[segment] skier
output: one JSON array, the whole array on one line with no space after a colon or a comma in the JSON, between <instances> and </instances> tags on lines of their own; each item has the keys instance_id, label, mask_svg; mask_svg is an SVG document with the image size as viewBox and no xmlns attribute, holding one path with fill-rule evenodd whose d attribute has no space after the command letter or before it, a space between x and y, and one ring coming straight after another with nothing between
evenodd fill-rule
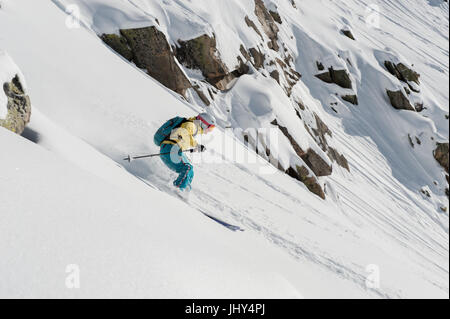
<instances>
[{"instance_id":1,"label":"skier","mask_svg":"<svg viewBox=\"0 0 450 319\"><path fill-rule=\"evenodd\" d=\"M166 122L156 133L154 139L155 144L161 147L161 158L168 168L178 173L178 178L173 182L174 186L183 191L191 189L191 185L194 175L193 166L184 152L202 152L206 150L205 146L198 144L194 137L200 134L206 134L212 131L216 125L216 121L214 117L207 113L200 113L197 117L187 118L176 117Z\"/></svg>"}]
</instances>

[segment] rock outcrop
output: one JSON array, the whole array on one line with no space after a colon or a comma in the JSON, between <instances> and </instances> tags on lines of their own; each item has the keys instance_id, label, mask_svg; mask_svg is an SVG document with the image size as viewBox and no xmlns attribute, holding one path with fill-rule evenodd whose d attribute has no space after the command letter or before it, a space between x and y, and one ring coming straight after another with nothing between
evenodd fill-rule
<instances>
[{"instance_id":1,"label":"rock outcrop","mask_svg":"<svg viewBox=\"0 0 450 319\"><path fill-rule=\"evenodd\" d=\"M265 59L265 55L255 48L250 48L250 53L253 59L252 63L256 69L259 69L263 67L264 65Z\"/></svg>"},{"instance_id":2,"label":"rock outcrop","mask_svg":"<svg viewBox=\"0 0 450 319\"><path fill-rule=\"evenodd\" d=\"M343 98L342 99L354 105L358 105L359 104L357 95L345 95L341 97Z\"/></svg>"},{"instance_id":3,"label":"rock outcrop","mask_svg":"<svg viewBox=\"0 0 450 319\"><path fill-rule=\"evenodd\" d=\"M25 94L25 92L18 76L16 75L11 82L3 83L3 90L8 100L7 105L7 114L4 120L0 118L0 126L10 130L18 134L22 134L26 126L29 122L31 117L31 104L29 96Z\"/></svg>"},{"instance_id":4,"label":"rock outcrop","mask_svg":"<svg viewBox=\"0 0 450 319\"><path fill-rule=\"evenodd\" d=\"M269 12L273 18L277 23L282 24L282 20L280 14L276 11L270 10Z\"/></svg>"},{"instance_id":5,"label":"rock outcrop","mask_svg":"<svg viewBox=\"0 0 450 319\"><path fill-rule=\"evenodd\" d=\"M302 158L304 161L311 169L315 174L317 176L328 176L332 174L332 166L331 166L318 154L312 149L308 149L306 153Z\"/></svg>"},{"instance_id":6,"label":"rock outcrop","mask_svg":"<svg viewBox=\"0 0 450 319\"><path fill-rule=\"evenodd\" d=\"M275 51L279 51L278 39L278 35L279 29L275 22L274 18L270 13L262 0L255 0L255 13L259 21L263 28L264 33L267 35L270 40L268 44L269 48Z\"/></svg>"},{"instance_id":7,"label":"rock outcrop","mask_svg":"<svg viewBox=\"0 0 450 319\"><path fill-rule=\"evenodd\" d=\"M180 68L175 59L175 56L164 34L155 27L151 26L142 28L132 29L124 29L120 30L120 35L108 34L101 35L102 40L114 50L128 60L135 63L137 67L147 70L148 74L165 86L181 95L185 96L187 89L192 87L191 83Z\"/></svg>"},{"instance_id":8,"label":"rock outcrop","mask_svg":"<svg viewBox=\"0 0 450 319\"><path fill-rule=\"evenodd\" d=\"M327 140L326 136L332 137L332 133L326 124L322 121L318 115L314 113L315 118L316 122L316 128L308 127L310 126L304 125L309 134L315 139L317 143L321 148L328 156L332 160L342 167L350 171L349 165L347 160L343 154L339 154L337 150L329 146ZM312 171L318 172L318 176L324 176L332 174L332 169L326 162L322 163L318 160L317 167ZM304 162L311 162L311 159L308 159ZM324 173L325 175L320 175Z\"/></svg>"},{"instance_id":9,"label":"rock outcrop","mask_svg":"<svg viewBox=\"0 0 450 319\"><path fill-rule=\"evenodd\" d=\"M202 73L206 80L220 90L226 90L228 85L232 80L249 72L248 66L241 60L239 66L234 71L230 72L225 64L221 60L216 45L216 39L205 34L197 38L186 41L178 40L179 46L176 50L176 56L179 62L188 68L193 69L199 69Z\"/></svg>"},{"instance_id":10,"label":"rock outcrop","mask_svg":"<svg viewBox=\"0 0 450 319\"><path fill-rule=\"evenodd\" d=\"M341 154L335 149L331 147L328 147L328 151L327 152L328 156L340 166L344 168L348 171L350 172L350 169L348 161L345 156Z\"/></svg>"},{"instance_id":11,"label":"rock outcrop","mask_svg":"<svg viewBox=\"0 0 450 319\"><path fill-rule=\"evenodd\" d=\"M403 93L401 90L397 91L393 91L387 90L387 93L389 97L392 106L397 109L402 110L414 111L415 112L416 110L411 104L409 100Z\"/></svg>"},{"instance_id":12,"label":"rock outcrop","mask_svg":"<svg viewBox=\"0 0 450 319\"><path fill-rule=\"evenodd\" d=\"M346 70L336 70L335 71L333 67L329 67L328 72L321 73L316 75L316 77L323 81L327 83L333 83L338 85L343 88L350 89L352 89L352 82L350 76Z\"/></svg>"},{"instance_id":13,"label":"rock outcrop","mask_svg":"<svg viewBox=\"0 0 450 319\"><path fill-rule=\"evenodd\" d=\"M278 70L273 70L275 71L270 72L270 76L278 82L279 85L280 83L280 74Z\"/></svg>"},{"instance_id":14,"label":"rock outcrop","mask_svg":"<svg viewBox=\"0 0 450 319\"><path fill-rule=\"evenodd\" d=\"M203 75L209 82L213 82L215 79L223 77L228 74L228 70L225 64L221 61L216 45L216 39L205 34L197 38L186 41L178 41L179 46L176 51L176 54L178 61L188 68L201 70Z\"/></svg>"},{"instance_id":15,"label":"rock outcrop","mask_svg":"<svg viewBox=\"0 0 450 319\"><path fill-rule=\"evenodd\" d=\"M437 147L434 151L433 153L434 157L438 162L445 170L448 174L449 170L449 143L437 143Z\"/></svg>"},{"instance_id":16,"label":"rock outcrop","mask_svg":"<svg viewBox=\"0 0 450 319\"><path fill-rule=\"evenodd\" d=\"M261 39L262 40L263 40L263 36L261 32L259 30L255 23L247 16L245 17L245 21L248 27L252 28L259 36Z\"/></svg>"},{"instance_id":17,"label":"rock outcrop","mask_svg":"<svg viewBox=\"0 0 450 319\"><path fill-rule=\"evenodd\" d=\"M270 124L277 126L289 141L297 154L308 166L312 170L316 176L328 176L332 174L332 167L318 154L314 150L310 148L305 152L295 140L289 132L287 128L280 125L276 119Z\"/></svg>"},{"instance_id":18,"label":"rock outcrop","mask_svg":"<svg viewBox=\"0 0 450 319\"><path fill-rule=\"evenodd\" d=\"M293 88L298 82L301 78L301 74L289 66L290 58L293 58L289 56L283 61L277 57L276 62L279 66L283 72L285 80L285 85L283 85L285 91L288 96L290 97L292 93Z\"/></svg>"},{"instance_id":19,"label":"rock outcrop","mask_svg":"<svg viewBox=\"0 0 450 319\"><path fill-rule=\"evenodd\" d=\"M322 188L317 179L310 171L306 166L298 166L297 164L296 168L290 167L286 172L288 175L300 181L307 187L309 191L315 194L320 197L320 198L325 199L325 194Z\"/></svg>"},{"instance_id":20,"label":"rock outcrop","mask_svg":"<svg viewBox=\"0 0 450 319\"><path fill-rule=\"evenodd\" d=\"M108 46L127 60L131 62L133 59L133 52L128 44L127 40L123 37L115 34L102 34L101 38Z\"/></svg>"},{"instance_id":21,"label":"rock outcrop","mask_svg":"<svg viewBox=\"0 0 450 319\"><path fill-rule=\"evenodd\" d=\"M344 35L353 40L355 40L355 38L351 30L346 29L342 29L341 31Z\"/></svg>"},{"instance_id":22,"label":"rock outcrop","mask_svg":"<svg viewBox=\"0 0 450 319\"><path fill-rule=\"evenodd\" d=\"M276 119L270 124L277 126L280 130L286 137L299 157L303 159L310 168L303 166L289 167L285 172L290 176L304 183L307 188L312 192L325 200L325 194L316 177L313 168L318 169L324 171L322 163L326 163L323 159L310 149L309 152L304 152L302 149L292 136L291 136L286 127L280 126ZM328 175L332 174L330 172Z\"/></svg>"},{"instance_id":23,"label":"rock outcrop","mask_svg":"<svg viewBox=\"0 0 450 319\"><path fill-rule=\"evenodd\" d=\"M316 141L322 149L322 150L326 151L328 147L326 136L332 137L332 132L316 113L314 113L314 115L316 123L316 128L311 128L311 129L313 133L312 135L311 132L308 126L305 126L307 130L310 134Z\"/></svg>"},{"instance_id":24,"label":"rock outcrop","mask_svg":"<svg viewBox=\"0 0 450 319\"><path fill-rule=\"evenodd\" d=\"M385 61L385 66L387 70L401 81L407 83L410 89L416 92L418 92L417 88L410 84L412 83L411 82L417 83L415 84L420 85L420 74L409 68L405 65L406 64L400 63L396 64L390 61Z\"/></svg>"}]
</instances>

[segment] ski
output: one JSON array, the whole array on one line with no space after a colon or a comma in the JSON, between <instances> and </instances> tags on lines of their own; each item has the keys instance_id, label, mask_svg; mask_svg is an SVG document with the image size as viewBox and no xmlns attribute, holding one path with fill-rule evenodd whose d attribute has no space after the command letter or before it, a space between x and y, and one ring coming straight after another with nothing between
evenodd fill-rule
<instances>
[{"instance_id":1,"label":"ski","mask_svg":"<svg viewBox=\"0 0 450 319\"><path fill-rule=\"evenodd\" d=\"M198 209L202 214L214 221L230 230L234 231L235 232L239 231L243 232L245 230L240 227L235 225L233 225L228 223L216 217L212 216L209 214L199 209Z\"/></svg>"},{"instance_id":2,"label":"ski","mask_svg":"<svg viewBox=\"0 0 450 319\"><path fill-rule=\"evenodd\" d=\"M245 230L236 225L231 224L219 218L208 212L207 212L202 208L197 205L192 203L189 201L189 197L186 197L181 194L175 191L175 195L180 199L186 203L191 207L202 213L205 216L230 230L235 232L239 231L243 231Z\"/></svg>"}]
</instances>

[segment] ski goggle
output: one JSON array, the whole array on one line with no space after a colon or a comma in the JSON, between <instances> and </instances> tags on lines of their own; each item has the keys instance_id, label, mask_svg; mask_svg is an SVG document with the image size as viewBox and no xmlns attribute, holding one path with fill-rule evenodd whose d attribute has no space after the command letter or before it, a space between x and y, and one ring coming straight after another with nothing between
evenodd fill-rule
<instances>
[{"instance_id":1,"label":"ski goggle","mask_svg":"<svg viewBox=\"0 0 450 319\"><path fill-rule=\"evenodd\" d=\"M206 127L205 131L209 132L213 130L215 127L215 125L214 124L210 124L201 117L199 116L196 118L199 119Z\"/></svg>"}]
</instances>

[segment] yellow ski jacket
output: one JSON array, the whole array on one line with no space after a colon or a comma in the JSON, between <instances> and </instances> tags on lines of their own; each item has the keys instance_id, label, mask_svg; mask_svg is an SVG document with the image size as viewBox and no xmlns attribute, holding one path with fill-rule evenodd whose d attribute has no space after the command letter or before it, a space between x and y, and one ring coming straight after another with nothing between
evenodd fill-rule
<instances>
[{"instance_id":1,"label":"yellow ski jacket","mask_svg":"<svg viewBox=\"0 0 450 319\"><path fill-rule=\"evenodd\" d=\"M178 145L183 152L190 149L196 148L198 144L194 137L198 134L204 134L203 130L200 125L198 125L195 117L189 118L186 122L182 123L180 127L173 130L168 140L161 143L166 144Z\"/></svg>"}]
</instances>

